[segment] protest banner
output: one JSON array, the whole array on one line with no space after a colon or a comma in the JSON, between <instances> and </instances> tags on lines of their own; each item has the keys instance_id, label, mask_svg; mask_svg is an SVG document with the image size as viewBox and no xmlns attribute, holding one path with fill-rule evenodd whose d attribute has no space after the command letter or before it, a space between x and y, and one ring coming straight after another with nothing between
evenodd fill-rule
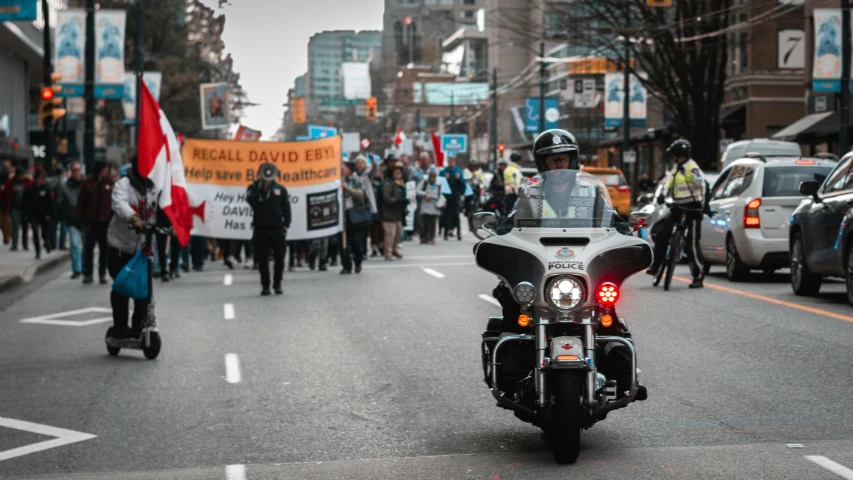
<instances>
[{"instance_id":1,"label":"protest banner","mask_svg":"<svg viewBox=\"0 0 853 480\"><path fill-rule=\"evenodd\" d=\"M343 230L343 214L341 188L341 138L335 137L298 142L252 142L199 139L186 139L183 149L183 158L190 201L193 208L194 226L192 234L217 238L248 239L252 237L252 209L246 202L246 188L256 180L259 166L266 162L275 164L279 171L278 182L287 188L291 204L292 222L287 235L288 240L305 240L333 235Z\"/></svg>"}]
</instances>

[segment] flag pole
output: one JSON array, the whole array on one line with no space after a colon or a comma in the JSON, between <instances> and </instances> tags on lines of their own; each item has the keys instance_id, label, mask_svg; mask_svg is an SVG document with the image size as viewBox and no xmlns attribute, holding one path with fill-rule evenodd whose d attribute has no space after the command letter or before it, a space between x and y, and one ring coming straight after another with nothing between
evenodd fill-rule
<instances>
[{"instance_id":1,"label":"flag pole","mask_svg":"<svg viewBox=\"0 0 853 480\"><path fill-rule=\"evenodd\" d=\"M141 94L142 70L142 0L136 0L136 21L135 56L136 98L136 115L135 123L136 127L135 132L135 143L138 149L141 132L140 126L141 114Z\"/></svg>"}]
</instances>

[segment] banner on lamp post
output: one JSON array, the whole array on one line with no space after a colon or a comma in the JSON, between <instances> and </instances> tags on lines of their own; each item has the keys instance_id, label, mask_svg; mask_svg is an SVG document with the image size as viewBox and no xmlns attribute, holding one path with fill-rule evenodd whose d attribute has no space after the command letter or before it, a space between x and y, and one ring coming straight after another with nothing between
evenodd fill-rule
<instances>
[{"instance_id":1,"label":"banner on lamp post","mask_svg":"<svg viewBox=\"0 0 853 480\"><path fill-rule=\"evenodd\" d=\"M65 97L76 97L83 96L85 79L84 64L86 11L80 9L57 10L56 26L54 32L54 46L53 59L56 73L62 74L59 83L63 88L58 95Z\"/></svg>"},{"instance_id":2,"label":"banner on lamp post","mask_svg":"<svg viewBox=\"0 0 853 480\"><path fill-rule=\"evenodd\" d=\"M634 128L642 128L646 126L647 112L647 92L643 80L647 79L647 74L640 72L639 77L636 75L631 75L630 80L629 106L630 126Z\"/></svg>"},{"instance_id":3,"label":"banner on lamp post","mask_svg":"<svg viewBox=\"0 0 853 480\"><path fill-rule=\"evenodd\" d=\"M608 128L622 128L624 110L624 74L621 72L614 72L605 74L605 126Z\"/></svg>"},{"instance_id":4,"label":"banner on lamp post","mask_svg":"<svg viewBox=\"0 0 853 480\"><path fill-rule=\"evenodd\" d=\"M125 58L124 54L126 15L126 10L109 10L101 9L96 12L95 27L95 57L96 61L95 70L95 98L118 99L123 98L124 78L125 72L124 68Z\"/></svg>"},{"instance_id":5,"label":"banner on lamp post","mask_svg":"<svg viewBox=\"0 0 853 480\"><path fill-rule=\"evenodd\" d=\"M136 114L136 76L132 73L126 73L124 79L122 106L127 123L131 123L135 120ZM143 72L143 80L157 103L159 103L160 88L162 83L162 72Z\"/></svg>"},{"instance_id":6,"label":"banner on lamp post","mask_svg":"<svg viewBox=\"0 0 853 480\"><path fill-rule=\"evenodd\" d=\"M815 9L813 12L815 33L813 70L812 74L813 80L812 89L816 92L841 92L841 75L842 71L841 58L842 13L840 9Z\"/></svg>"}]
</instances>

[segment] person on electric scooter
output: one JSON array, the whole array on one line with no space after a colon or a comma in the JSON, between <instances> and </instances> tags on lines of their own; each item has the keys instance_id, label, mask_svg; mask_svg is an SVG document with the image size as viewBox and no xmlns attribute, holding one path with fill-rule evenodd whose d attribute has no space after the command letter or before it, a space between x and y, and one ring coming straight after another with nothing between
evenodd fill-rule
<instances>
[{"instance_id":1,"label":"person on electric scooter","mask_svg":"<svg viewBox=\"0 0 853 480\"><path fill-rule=\"evenodd\" d=\"M578 194L572 184L575 178L573 175L559 175L559 170L580 170L578 146L574 136L567 131L559 129L545 131L537 137L533 144L535 162L539 173L549 171L549 181L542 186L545 201L554 214L574 208L588 208L589 203ZM630 357L624 349L615 345L605 348L606 361L602 362L602 373L611 378L616 378L619 385L618 391L620 396L630 388ZM500 327L500 332L523 333L524 327L519 327L516 320L521 313L521 307L515 300L508 286L502 282L493 290L493 296L501 303L503 318ZM513 228L515 215L525 218L525 212L518 212L518 208L526 208L528 203L517 205L498 229L496 234L501 235L509 233ZM614 210L611 214L613 227L622 234L629 235L634 231L629 223L620 217ZM610 328L617 335L630 336L627 326L620 320ZM647 394L645 387L640 385L637 400L644 400ZM602 210L601 214L606 214L600 202L595 202L594 210ZM600 198L596 192L590 191L588 195L592 198ZM612 317L619 318L614 310ZM581 202L574 206L572 202Z\"/></svg>"},{"instance_id":2,"label":"person on electric scooter","mask_svg":"<svg viewBox=\"0 0 853 480\"><path fill-rule=\"evenodd\" d=\"M707 211L707 206L705 201L706 183L700 167L691 157L692 147L688 140L680 139L673 142L667 151L675 160L675 165L669 173L663 193L658 196L657 201L659 205L663 204L667 196L671 196L674 204L685 209ZM704 261L700 246L702 213L689 212L687 216L687 233L684 251L688 258L693 280L688 288L703 288L703 279ZM676 219L680 212L670 211L668 216L661 221L659 231L656 236L654 246L654 262L646 272L653 276L657 274L665 258Z\"/></svg>"},{"instance_id":3,"label":"person on electric scooter","mask_svg":"<svg viewBox=\"0 0 853 480\"><path fill-rule=\"evenodd\" d=\"M144 244L144 231L155 226L158 198L152 181L138 174L136 157L127 175L115 183L111 198L112 217L107 230L107 267L110 275L114 280L124 267ZM114 328L112 334L113 338L138 338L142 331L143 320L148 313L149 299L134 300L134 309L131 329L128 328L129 298L113 290L110 295L110 301L113 313Z\"/></svg>"}]
</instances>

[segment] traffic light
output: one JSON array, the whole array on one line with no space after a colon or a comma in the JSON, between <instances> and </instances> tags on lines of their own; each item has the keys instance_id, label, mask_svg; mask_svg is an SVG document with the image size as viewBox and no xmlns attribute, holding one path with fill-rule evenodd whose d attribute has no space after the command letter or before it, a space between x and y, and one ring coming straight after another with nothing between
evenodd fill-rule
<instances>
[{"instance_id":1,"label":"traffic light","mask_svg":"<svg viewBox=\"0 0 853 480\"><path fill-rule=\"evenodd\" d=\"M62 103L62 98L56 96L63 88L55 83L61 78L61 74L53 73L50 77L51 84L42 88L40 93L41 99L38 114L38 126L43 127L46 125L53 125L66 114L65 108L59 108Z\"/></svg>"},{"instance_id":2,"label":"traffic light","mask_svg":"<svg viewBox=\"0 0 853 480\"><path fill-rule=\"evenodd\" d=\"M498 147L499 156L503 156L505 149L505 145L503 144L498 144L497 149Z\"/></svg>"},{"instance_id":3,"label":"traffic light","mask_svg":"<svg viewBox=\"0 0 853 480\"><path fill-rule=\"evenodd\" d=\"M68 140L63 138L57 137L56 140L57 149L57 153L64 155L67 155L68 151Z\"/></svg>"},{"instance_id":4,"label":"traffic light","mask_svg":"<svg viewBox=\"0 0 853 480\"><path fill-rule=\"evenodd\" d=\"M306 123L305 98L303 97L294 97L291 106L292 119L294 123Z\"/></svg>"},{"instance_id":5,"label":"traffic light","mask_svg":"<svg viewBox=\"0 0 853 480\"><path fill-rule=\"evenodd\" d=\"M365 100L366 114L366 118L371 121L376 120L378 108L377 101L376 97L370 97Z\"/></svg>"}]
</instances>

